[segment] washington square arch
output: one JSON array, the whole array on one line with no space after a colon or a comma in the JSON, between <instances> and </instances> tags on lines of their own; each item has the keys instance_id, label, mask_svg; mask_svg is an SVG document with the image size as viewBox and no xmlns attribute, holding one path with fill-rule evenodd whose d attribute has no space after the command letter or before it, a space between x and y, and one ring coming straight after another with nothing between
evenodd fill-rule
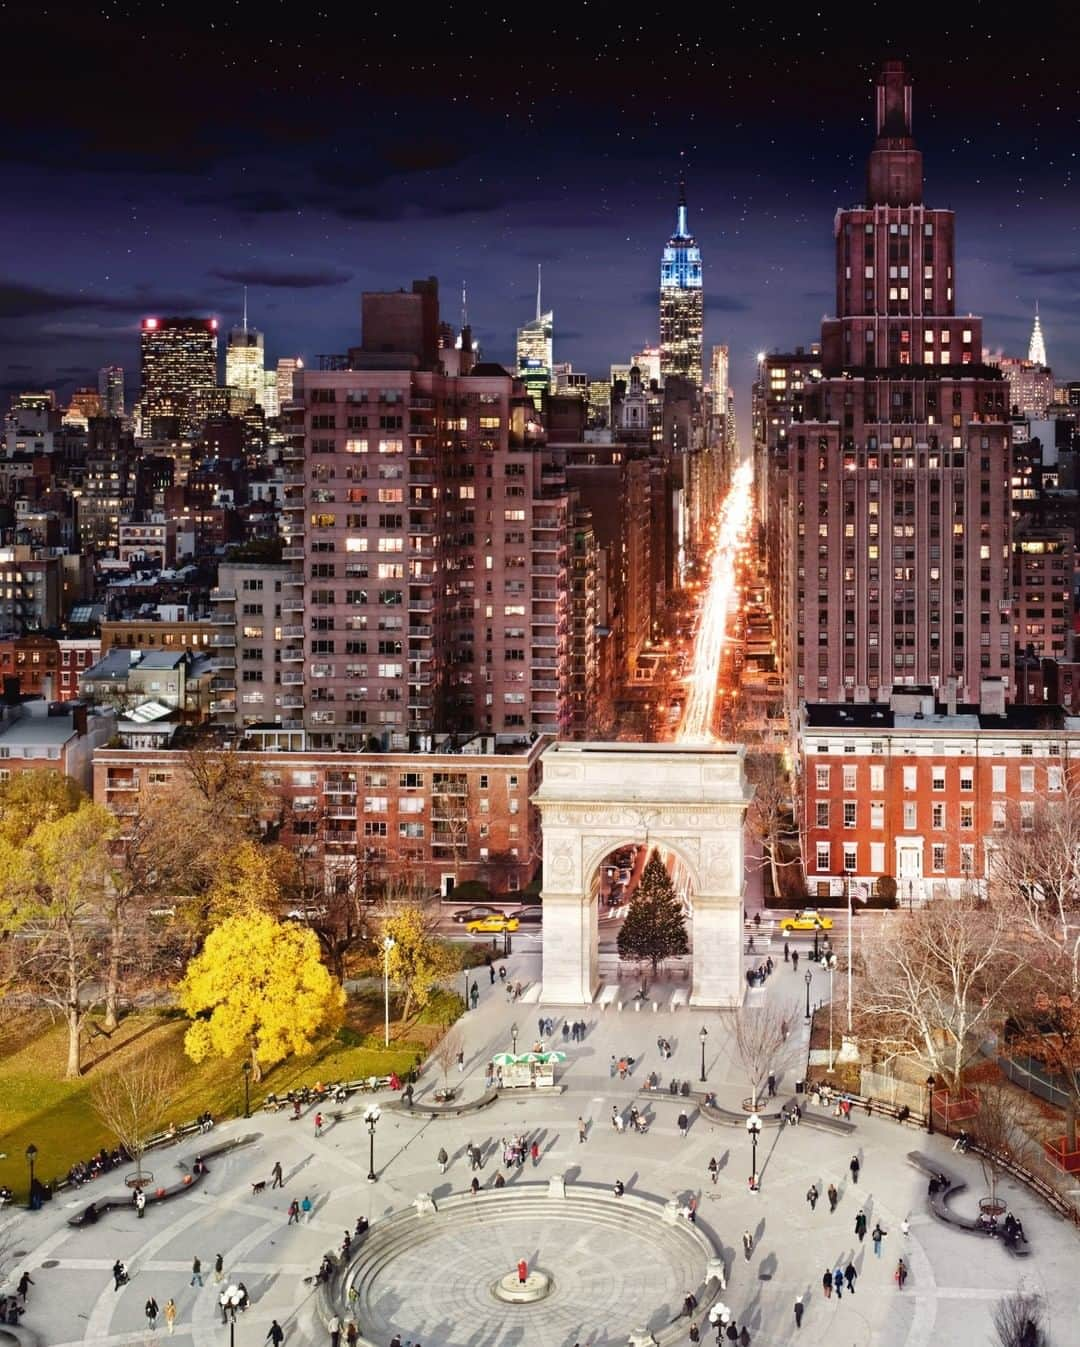
<instances>
[{"instance_id":1,"label":"washington square arch","mask_svg":"<svg viewBox=\"0 0 1080 1347\"><path fill-rule=\"evenodd\" d=\"M744 872L744 815L753 794L744 774L744 748L729 744L556 743L542 755L543 779L533 799L540 812L543 837L543 1001L572 1006L591 1003L598 991L598 871L606 856L621 846L645 842L678 859L688 881L692 911L692 1005L723 1008L740 1004L744 989L741 961Z\"/></svg>"}]
</instances>

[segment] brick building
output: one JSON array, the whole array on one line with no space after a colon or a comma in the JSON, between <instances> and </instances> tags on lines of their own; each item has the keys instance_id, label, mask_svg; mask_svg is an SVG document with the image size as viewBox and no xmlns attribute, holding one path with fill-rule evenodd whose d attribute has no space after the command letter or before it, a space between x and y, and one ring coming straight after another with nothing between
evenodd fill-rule
<instances>
[{"instance_id":1,"label":"brick building","mask_svg":"<svg viewBox=\"0 0 1080 1347\"><path fill-rule=\"evenodd\" d=\"M1056 798L1080 770L1080 718L1068 716L1060 706L1006 706L988 683L982 706L939 703L929 688L894 692L889 704L816 703L803 706L798 731L802 772L802 833L808 890L822 897L841 889L845 880L872 886L882 875L895 877L901 904L977 892L987 873L987 859L997 836L1032 819L1037 800Z\"/></svg>"},{"instance_id":2,"label":"brick building","mask_svg":"<svg viewBox=\"0 0 1080 1347\"><path fill-rule=\"evenodd\" d=\"M835 222L836 315L822 323L820 379L808 379L786 440L786 487L780 495L787 513L778 541L792 559L786 610L791 612L787 665L793 701L887 701L893 686L942 685L955 676L966 699L978 698L981 680L1009 682L1012 658L1009 386L998 369L982 365L982 320L957 314L953 212L923 205L922 158L912 137L912 84L901 62L889 61L876 81L876 141L869 159L865 205L838 211Z\"/></svg>"},{"instance_id":3,"label":"brick building","mask_svg":"<svg viewBox=\"0 0 1080 1347\"><path fill-rule=\"evenodd\" d=\"M244 752L239 756L282 798L283 844L300 849L325 866L327 872L363 867L375 883L411 870L420 873L431 890L446 892L469 879L482 880L501 893L523 890L536 868L540 842L537 817L529 798L540 782L540 755L551 740L538 737L533 743L509 736L479 736L463 741L453 753ZM167 788L176 774L183 772L183 752L100 749L94 757L94 797L121 815L132 810L139 794Z\"/></svg>"}]
</instances>

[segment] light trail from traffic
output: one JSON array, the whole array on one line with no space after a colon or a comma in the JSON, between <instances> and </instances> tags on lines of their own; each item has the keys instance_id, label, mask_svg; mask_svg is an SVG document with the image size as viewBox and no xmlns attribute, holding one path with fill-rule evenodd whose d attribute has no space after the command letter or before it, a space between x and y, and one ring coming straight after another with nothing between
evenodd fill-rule
<instances>
[{"instance_id":1,"label":"light trail from traffic","mask_svg":"<svg viewBox=\"0 0 1080 1347\"><path fill-rule=\"evenodd\" d=\"M721 508L714 549L711 560L707 589L701 604L691 673L686 682L685 711L675 739L680 743L713 742L719 676L733 603L738 597L737 563L746 539L751 510L752 464L745 460L735 472L730 488Z\"/></svg>"}]
</instances>

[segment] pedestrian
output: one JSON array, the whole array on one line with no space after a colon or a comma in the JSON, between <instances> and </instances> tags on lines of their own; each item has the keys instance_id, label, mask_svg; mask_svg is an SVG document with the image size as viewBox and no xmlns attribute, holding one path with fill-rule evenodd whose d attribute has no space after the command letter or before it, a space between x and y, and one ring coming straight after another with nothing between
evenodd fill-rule
<instances>
[{"instance_id":1,"label":"pedestrian","mask_svg":"<svg viewBox=\"0 0 1080 1347\"><path fill-rule=\"evenodd\" d=\"M282 1167L280 1161L274 1163L272 1170L272 1189L280 1188L284 1186L283 1180Z\"/></svg>"},{"instance_id":2,"label":"pedestrian","mask_svg":"<svg viewBox=\"0 0 1080 1347\"><path fill-rule=\"evenodd\" d=\"M791 952L788 944L785 939L784 948L784 956L785 962L790 962Z\"/></svg>"},{"instance_id":3,"label":"pedestrian","mask_svg":"<svg viewBox=\"0 0 1080 1347\"><path fill-rule=\"evenodd\" d=\"M806 1193L806 1200L810 1206L812 1213L815 1209L819 1194L816 1185L812 1184Z\"/></svg>"},{"instance_id":4,"label":"pedestrian","mask_svg":"<svg viewBox=\"0 0 1080 1347\"><path fill-rule=\"evenodd\" d=\"M853 1155L849 1165L849 1169L851 1174L853 1184L857 1184L861 1167L858 1155Z\"/></svg>"},{"instance_id":5,"label":"pedestrian","mask_svg":"<svg viewBox=\"0 0 1080 1347\"><path fill-rule=\"evenodd\" d=\"M300 1208L298 1200L294 1198L289 1205L287 1225L299 1224L300 1218Z\"/></svg>"},{"instance_id":6,"label":"pedestrian","mask_svg":"<svg viewBox=\"0 0 1080 1347\"><path fill-rule=\"evenodd\" d=\"M610 1059L609 1070L609 1074L611 1078L615 1077L618 1067L617 1060L613 1054Z\"/></svg>"},{"instance_id":7,"label":"pedestrian","mask_svg":"<svg viewBox=\"0 0 1080 1347\"><path fill-rule=\"evenodd\" d=\"M17 1292L25 1308L29 1287L35 1284L28 1271L24 1270L19 1280L17 1287Z\"/></svg>"},{"instance_id":8,"label":"pedestrian","mask_svg":"<svg viewBox=\"0 0 1080 1347\"><path fill-rule=\"evenodd\" d=\"M525 1285L528 1277L528 1270L527 1261L524 1257L518 1260L517 1269L519 1285Z\"/></svg>"},{"instance_id":9,"label":"pedestrian","mask_svg":"<svg viewBox=\"0 0 1080 1347\"><path fill-rule=\"evenodd\" d=\"M738 1337L739 1347L750 1347L751 1339L747 1328L744 1324L740 1330Z\"/></svg>"},{"instance_id":10,"label":"pedestrian","mask_svg":"<svg viewBox=\"0 0 1080 1347\"><path fill-rule=\"evenodd\" d=\"M457 1057L457 1066L460 1074L464 1072L465 1058L464 1050L459 1050Z\"/></svg>"},{"instance_id":11,"label":"pedestrian","mask_svg":"<svg viewBox=\"0 0 1080 1347\"><path fill-rule=\"evenodd\" d=\"M624 1120L617 1106L613 1105L611 1118L613 1129L621 1133L624 1128Z\"/></svg>"},{"instance_id":12,"label":"pedestrian","mask_svg":"<svg viewBox=\"0 0 1080 1347\"><path fill-rule=\"evenodd\" d=\"M545 1036L546 1019L542 1017L538 1021L538 1038L543 1039Z\"/></svg>"},{"instance_id":13,"label":"pedestrian","mask_svg":"<svg viewBox=\"0 0 1080 1347\"><path fill-rule=\"evenodd\" d=\"M910 1231L910 1220L905 1216L901 1222L901 1233L906 1238Z\"/></svg>"},{"instance_id":14,"label":"pedestrian","mask_svg":"<svg viewBox=\"0 0 1080 1347\"><path fill-rule=\"evenodd\" d=\"M479 994L478 985L475 980L471 983L470 998L472 1009L474 1012L477 1008Z\"/></svg>"},{"instance_id":15,"label":"pedestrian","mask_svg":"<svg viewBox=\"0 0 1080 1347\"><path fill-rule=\"evenodd\" d=\"M358 1329L355 1320L350 1317L345 1321L345 1340L348 1347L355 1347L358 1342Z\"/></svg>"},{"instance_id":16,"label":"pedestrian","mask_svg":"<svg viewBox=\"0 0 1080 1347\"><path fill-rule=\"evenodd\" d=\"M271 1342L274 1347L280 1347L284 1340L285 1334L278 1322L274 1319L268 1332L265 1339Z\"/></svg>"},{"instance_id":17,"label":"pedestrian","mask_svg":"<svg viewBox=\"0 0 1080 1347\"><path fill-rule=\"evenodd\" d=\"M152 1330L156 1329L156 1324L159 1311L159 1307L153 1296L150 1296L145 1303L144 1311L147 1322L148 1328Z\"/></svg>"},{"instance_id":18,"label":"pedestrian","mask_svg":"<svg viewBox=\"0 0 1080 1347\"><path fill-rule=\"evenodd\" d=\"M579 1115L577 1121L577 1125L579 1144L584 1144L587 1138L587 1125L583 1117Z\"/></svg>"},{"instance_id":19,"label":"pedestrian","mask_svg":"<svg viewBox=\"0 0 1080 1347\"><path fill-rule=\"evenodd\" d=\"M719 1170L719 1165L716 1157L712 1157L708 1164L708 1171L713 1185L717 1185Z\"/></svg>"},{"instance_id":20,"label":"pedestrian","mask_svg":"<svg viewBox=\"0 0 1080 1347\"><path fill-rule=\"evenodd\" d=\"M802 1295L796 1297L794 1305L794 1316L797 1329L801 1329L801 1325L804 1312L804 1305Z\"/></svg>"},{"instance_id":21,"label":"pedestrian","mask_svg":"<svg viewBox=\"0 0 1080 1347\"><path fill-rule=\"evenodd\" d=\"M314 1121L314 1133L315 1137L321 1137L323 1125L323 1117L321 1112L317 1112Z\"/></svg>"},{"instance_id":22,"label":"pedestrian","mask_svg":"<svg viewBox=\"0 0 1080 1347\"><path fill-rule=\"evenodd\" d=\"M498 1171L494 1177L493 1186L495 1188L501 1188L505 1186L505 1179L501 1171Z\"/></svg>"},{"instance_id":23,"label":"pedestrian","mask_svg":"<svg viewBox=\"0 0 1080 1347\"><path fill-rule=\"evenodd\" d=\"M190 1285L203 1287L203 1280L201 1270L201 1261L196 1255L192 1262L192 1273Z\"/></svg>"},{"instance_id":24,"label":"pedestrian","mask_svg":"<svg viewBox=\"0 0 1080 1347\"><path fill-rule=\"evenodd\" d=\"M138 1188L135 1192L134 1199L138 1219L143 1219L146 1203L146 1197L142 1188Z\"/></svg>"},{"instance_id":25,"label":"pedestrian","mask_svg":"<svg viewBox=\"0 0 1080 1347\"><path fill-rule=\"evenodd\" d=\"M327 1323L327 1330L329 1334L330 1342L330 1347L340 1347L341 1329L341 1322L337 1315L333 1314Z\"/></svg>"},{"instance_id":26,"label":"pedestrian","mask_svg":"<svg viewBox=\"0 0 1080 1347\"><path fill-rule=\"evenodd\" d=\"M700 1343L700 1331L697 1323L692 1323L690 1326L688 1338L690 1343Z\"/></svg>"},{"instance_id":27,"label":"pedestrian","mask_svg":"<svg viewBox=\"0 0 1080 1347\"><path fill-rule=\"evenodd\" d=\"M748 1230L744 1230L742 1238L742 1242L744 1250L744 1256L746 1261L750 1260L753 1251L754 1243L754 1239L752 1234Z\"/></svg>"},{"instance_id":28,"label":"pedestrian","mask_svg":"<svg viewBox=\"0 0 1080 1347\"><path fill-rule=\"evenodd\" d=\"M793 967L793 972L797 972L799 957L799 953L797 949L793 949L791 956L791 960Z\"/></svg>"},{"instance_id":29,"label":"pedestrian","mask_svg":"<svg viewBox=\"0 0 1080 1347\"><path fill-rule=\"evenodd\" d=\"M832 1277L831 1270L826 1269L822 1278L822 1286L824 1295L826 1299L830 1299L832 1292Z\"/></svg>"},{"instance_id":30,"label":"pedestrian","mask_svg":"<svg viewBox=\"0 0 1080 1347\"><path fill-rule=\"evenodd\" d=\"M531 1145L530 1151L533 1167L538 1165L540 1157L540 1150L538 1142L534 1140Z\"/></svg>"},{"instance_id":31,"label":"pedestrian","mask_svg":"<svg viewBox=\"0 0 1080 1347\"><path fill-rule=\"evenodd\" d=\"M223 1255L219 1252L216 1256L214 1266L214 1279L215 1283L220 1283L223 1279L224 1275L223 1270Z\"/></svg>"},{"instance_id":32,"label":"pedestrian","mask_svg":"<svg viewBox=\"0 0 1080 1347\"><path fill-rule=\"evenodd\" d=\"M125 1283L130 1279L125 1265L123 1261L118 1259L114 1264L112 1270L114 1278L114 1291L118 1292Z\"/></svg>"},{"instance_id":33,"label":"pedestrian","mask_svg":"<svg viewBox=\"0 0 1080 1347\"><path fill-rule=\"evenodd\" d=\"M873 1250L876 1257L881 1258L882 1241L887 1233L881 1228L880 1223L876 1223L871 1235L873 1246Z\"/></svg>"},{"instance_id":34,"label":"pedestrian","mask_svg":"<svg viewBox=\"0 0 1080 1347\"><path fill-rule=\"evenodd\" d=\"M902 1257L898 1262L894 1277L899 1289L903 1290L908 1274L907 1265Z\"/></svg>"},{"instance_id":35,"label":"pedestrian","mask_svg":"<svg viewBox=\"0 0 1080 1347\"><path fill-rule=\"evenodd\" d=\"M842 1299L844 1279L843 1272L841 1268L837 1266L833 1274L833 1280L834 1288L838 1300Z\"/></svg>"},{"instance_id":36,"label":"pedestrian","mask_svg":"<svg viewBox=\"0 0 1080 1347\"><path fill-rule=\"evenodd\" d=\"M854 1284L857 1277L857 1272L852 1262L849 1261L848 1265L844 1270L844 1276L846 1280L849 1293L854 1295Z\"/></svg>"},{"instance_id":37,"label":"pedestrian","mask_svg":"<svg viewBox=\"0 0 1080 1347\"><path fill-rule=\"evenodd\" d=\"M569 1040L571 1031L569 1022L564 1019L562 1027L562 1038L565 1045Z\"/></svg>"},{"instance_id":38,"label":"pedestrian","mask_svg":"<svg viewBox=\"0 0 1080 1347\"><path fill-rule=\"evenodd\" d=\"M768 1097L775 1097L776 1093L776 1078L774 1072L770 1071L767 1078L767 1083Z\"/></svg>"},{"instance_id":39,"label":"pedestrian","mask_svg":"<svg viewBox=\"0 0 1080 1347\"><path fill-rule=\"evenodd\" d=\"M305 1223L310 1223L312 1216L313 1208L313 1204L309 1196L306 1193L300 1205L300 1208Z\"/></svg>"},{"instance_id":40,"label":"pedestrian","mask_svg":"<svg viewBox=\"0 0 1080 1347\"><path fill-rule=\"evenodd\" d=\"M174 1333L174 1326L177 1312L177 1308L174 1300L170 1297L167 1301L163 1311L168 1333L171 1335Z\"/></svg>"},{"instance_id":41,"label":"pedestrian","mask_svg":"<svg viewBox=\"0 0 1080 1347\"><path fill-rule=\"evenodd\" d=\"M490 984L494 985L496 978L495 970L493 965L489 963L488 965L488 969L490 977Z\"/></svg>"},{"instance_id":42,"label":"pedestrian","mask_svg":"<svg viewBox=\"0 0 1080 1347\"><path fill-rule=\"evenodd\" d=\"M445 1174L448 1165L449 1159L448 1155L444 1147L440 1147L437 1156L437 1162L440 1167L440 1173Z\"/></svg>"},{"instance_id":43,"label":"pedestrian","mask_svg":"<svg viewBox=\"0 0 1080 1347\"><path fill-rule=\"evenodd\" d=\"M472 1195L474 1198L478 1195L480 1185L478 1179L474 1176L471 1182L470 1187Z\"/></svg>"},{"instance_id":44,"label":"pedestrian","mask_svg":"<svg viewBox=\"0 0 1080 1347\"><path fill-rule=\"evenodd\" d=\"M827 1195L829 1203L830 1213L835 1212L838 1201L838 1191L835 1185L830 1183L827 1190Z\"/></svg>"},{"instance_id":45,"label":"pedestrian","mask_svg":"<svg viewBox=\"0 0 1080 1347\"><path fill-rule=\"evenodd\" d=\"M685 1112L680 1112L677 1121L681 1136L684 1138L687 1137L689 1121Z\"/></svg>"},{"instance_id":46,"label":"pedestrian","mask_svg":"<svg viewBox=\"0 0 1080 1347\"><path fill-rule=\"evenodd\" d=\"M860 1208L855 1219L855 1233L860 1242L863 1242L867 1231L867 1221L864 1210Z\"/></svg>"}]
</instances>

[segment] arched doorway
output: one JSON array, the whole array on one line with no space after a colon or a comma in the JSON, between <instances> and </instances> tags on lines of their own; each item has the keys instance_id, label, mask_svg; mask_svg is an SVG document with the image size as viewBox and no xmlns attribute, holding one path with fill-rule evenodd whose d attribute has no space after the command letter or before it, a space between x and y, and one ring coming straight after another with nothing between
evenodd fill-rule
<instances>
[{"instance_id":1,"label":"arched doorway","mask_svg":"<svg viewBox=\"0 0 1080 1347\"><path fill-rule=\"evenodd\" d=\"M744 748L732 745L696 746L601 743L555 743L542 756L543 781L533 800L540 811L543 836L543 999L548 1002L571 1005L590 1004L598 990L598 895L594 880L604 859L621 846L647 841L674 857L683 869L692 898L693 931L691 1005L721 1007L740 1004L744 988L741 967L744 815L753 793L744 775Z\"/></svg>"}]
</instances>

